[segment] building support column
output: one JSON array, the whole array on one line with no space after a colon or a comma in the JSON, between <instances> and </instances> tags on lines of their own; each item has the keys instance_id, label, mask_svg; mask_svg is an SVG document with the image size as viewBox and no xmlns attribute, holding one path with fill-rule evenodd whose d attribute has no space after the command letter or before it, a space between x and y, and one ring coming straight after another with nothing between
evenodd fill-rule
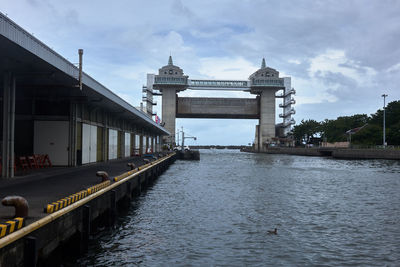
<instances>
[{"instance_id":1,"label":"building support column","mask_svg":"<svg viewBox=\"0 0 400 267\"><path fill-rule=\"evenodd\" d=\"M125 129L125 125L124 120L122 120L121 125L122 125L121 128L121 132L119 132L121 142L120 143L120 153L121 158L125 158L125 131L126 133Z\"/></svg>"},{"instance_id":2,"label":"building support column","mask_svg":"<svg viewBox=\"0 0 400 267\"><path fill-rule=\"evenodd\" d=\"M141 157L144 153L143 148L143 139L144 133L143 135L143 130L140 130L139 139L139 154Z\"/></svg>"},{"instance_id":3,"label":"building support column","mask_svg":"<svg viewBox=\"0 0 400 267\"><path fill-rule=\"evenodd\" d=\"M6 72L3 77L4 81L3 90L3 129L2 152L2 177L14 177L14 140L15 118L15 97L16 85L15 76L10 72Z\"/></svg>"},{"instance_id":4,"label":"building support column","mask_svg":"<svg viewBox=\"0 0 400 267\"><path fill-rule=\"evenodd\" d=\"M108 115L103 109L103 124L104 126L102 130L103 130L102 143L102 150L103 160L104 162L108 161L108 152L107 154L108 148L108 143L107 141L109 137L108 136Z\"/></svg>"},{"instance_id":5,"label":"building support column","mask_svg":"<svg viewBox=\"0 0 400 267\"><path fill-rule=\"evenodd\" d=\"M76 103L70 102L70 110L69 131L69 140L68 155L69 153L68 161L68 165L71 166L76 166L77 162L76 161L76 143L77 135L76 131L77 117L77 107Z\"/></svg>"}]
</instances>

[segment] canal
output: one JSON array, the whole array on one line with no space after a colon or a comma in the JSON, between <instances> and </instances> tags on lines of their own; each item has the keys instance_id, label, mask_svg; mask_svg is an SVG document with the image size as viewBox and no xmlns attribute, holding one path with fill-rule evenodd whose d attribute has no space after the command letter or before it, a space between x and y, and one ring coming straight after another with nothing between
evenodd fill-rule
<instances>
[{"instance_id":1,"label":"canal","mask_svg":"<svg viewBox=\"0 0 400 267\"><path fill-rule=\"evenodd\" d=\"M246 266L291 266L317 265L338 266L395 265L400 262L400 163L396 161L374 160L338 160L327 158L243 153L233 150L201 150L201 161L176 161L157 181L151 188L134 201L125 215L119 218L114 229L103 232L91 241L89 252L76 263L80 266ZM267 233L274 228L278 229L277 235Z\"/></svg>"}]
</instances>

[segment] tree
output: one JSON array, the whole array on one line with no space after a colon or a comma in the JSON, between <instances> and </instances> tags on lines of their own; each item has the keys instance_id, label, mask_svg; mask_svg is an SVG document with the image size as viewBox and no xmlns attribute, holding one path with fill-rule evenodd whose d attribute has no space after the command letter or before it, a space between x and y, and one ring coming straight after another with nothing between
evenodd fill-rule
<instances>
[{"instance_id":1,"label":"tree","mask_svg":"<svg viewBox=\"0 0 400 267\"><path fill-rule=\"evenodd\" d=\"M321 123L322 137L326 138L327 142L337 142L346 141L347 139L346 133L348 130L364 126L368 122L369 118L366 114L355 114L357 115L339 117L335 120L326 120Z\"/></svg>"},{"instance_id":2,"label":"tree","mask_svg":"<svg viewBox=\"0 0 400 267\"><path fill-rule=\"evenodd\" d=\"M393 101L387 104L385 114L386 112L386 140L389 145L400 145L400 101ZM383 135L382 131L383 123L383 110L379 109L376 113L371 115L370 124L376 125L376 126L380 127L380 140L377 140L376 145L379 145L383 143Z\"/></svg>"},{"instance_id":3,"label":"tree","mask_svg":"<svg viewBox=\"0 0 400 267\"><path fill-rule=\"evenodd\" d=\"M293 135L296 142L296 144L300 145L301 144L305 144L310 142L311 138L315 138L316 136L320 134L320 130L321 126L320 123L314 120L311 119L306 121L302 120L300 124L293 127Z\"/></svg>"},{"instance_id":4,"label":"tree","mask_svg":"<svg viewBox=\"0 0 400 267\"><path fill-rule=\"evenodd\" d=\"M325 119L324 121L320 122L310 119L305 121L303 119L300 124L293 127L293 134L296 144L301 144L310 143L310 139L320 136L324 138L329 142L333 142L346 141L348 137L346 133L348 130L364 126L361 130L352 135L352 144L371 145L382 145L383 141L382 139L383 133L383 110L380 109L369 117L367 114L358 114L351 116L343 116L333 120ZM400 145L400 101L391 101L386 108L386 140L389 145Z\"/></svg>"},{"instance_id":5,"label":"tree","mask_svg":"<svg viewBox=\"0 0 400 267\"><path fill-rule=\"evenodd\" d=\"M361 130L353 135L352 138L352 144L367 145L375 145L382 144L382 127L379 126L374 124L370 124L365 127Z\"/></svg>"}]
</instances>

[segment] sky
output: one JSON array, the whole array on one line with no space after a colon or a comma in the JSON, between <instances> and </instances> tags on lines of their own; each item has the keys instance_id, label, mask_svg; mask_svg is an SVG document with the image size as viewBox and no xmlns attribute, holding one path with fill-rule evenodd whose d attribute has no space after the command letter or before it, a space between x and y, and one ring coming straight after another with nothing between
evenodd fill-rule
<instances>
[{"instance_id":1,"label":"sky","mask_svg":"<svg viewBox=\"0 0 400 267\"><path fill-rule=\"evenodd\" d=\"M298 124L302 120L313 119L318 121L356 114L372 114L383 107L382 93L388 94L386 101L400 100L400 0L340 0L308 1L218 0L186 1L182 0L138 1L134 0L96 1L68 0L1 0L0 11L71 62L78 62L78 48L84 49L84 71L134 106L139 106L142 98L142 85L146 84L146 73L157 73L159 68L167 64L169 55L173 57L174 64L180 66L191 79L228 79L245 80L260 67L262 58L265 57L267 65L279 71L281 76L289 76L296 91L295 119ZM188 144L244 145L253 142L257 120L187 119L177 119L177 128L183 127L186 135L196 136L198 141L186 140ZM247 93L199 91L186 90L178 96L239 97L254 97ZM276 124L282 121L277 115L283 111L277 107ZM155 110L161 115L159 104ZM277 106L282 100L277 98Z\"/></svg>"}]
</instances>

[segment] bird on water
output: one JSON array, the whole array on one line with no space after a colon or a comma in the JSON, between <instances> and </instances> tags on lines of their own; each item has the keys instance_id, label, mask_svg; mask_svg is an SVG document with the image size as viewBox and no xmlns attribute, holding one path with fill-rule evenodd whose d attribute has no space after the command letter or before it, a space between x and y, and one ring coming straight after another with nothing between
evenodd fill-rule
<instances>
[{"instance_id":1,"label":"bird on water","mask_svg":"<svg viewBox=\"0 0 400 267\"><path fill-rule=\"evenodd\" d=\"M274 228L273 232L272 230L268 230L267 232L268 234L272 234L277 235L277 228Z\"/></svg>"}]
</instances>

